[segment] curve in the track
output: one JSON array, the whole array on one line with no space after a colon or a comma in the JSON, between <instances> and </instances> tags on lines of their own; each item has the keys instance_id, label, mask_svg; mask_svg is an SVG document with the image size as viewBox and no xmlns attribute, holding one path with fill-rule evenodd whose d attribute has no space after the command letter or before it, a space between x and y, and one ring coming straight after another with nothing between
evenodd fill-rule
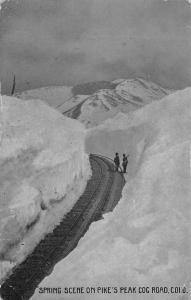
<instances>
[{"instance_id":1,"label":"curve in the track","mask_svg":"<svg viewBox=\"0 0 191 300\"><path fill-rule=\"evenodd\" d=\"M114 167L112 162L108 158L96 155L90 155L90 161L92 169L92 177L88 182L85 190L83 194L76 203L70 212L65 216L60 224L40 242L31 254L19 265L14 268L12 273L1 286L0 290L0 294L3 300L25 300L30 298L41 281L49 274L50 274L56 263L68 255L76 246L78 242L88 229L91 223L101 218L103 213L113 209L120 198L122 189L124 185L125 181L122 174L114 171ZM114 185L117 186L114 192L112 188Z\"/></svg>"}]
</instances>

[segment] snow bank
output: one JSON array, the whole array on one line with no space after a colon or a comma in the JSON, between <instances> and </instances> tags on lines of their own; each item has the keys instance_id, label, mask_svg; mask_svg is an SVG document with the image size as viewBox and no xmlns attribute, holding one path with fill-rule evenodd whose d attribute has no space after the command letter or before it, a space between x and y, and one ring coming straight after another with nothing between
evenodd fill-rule
<instances>
[{"instance_id":1,"label":"snow bank","mask_svg":"<svg viewBox=\"0 0 191 300\"><path fill-rule=\"evenodd\" d=\"M29 253L44 236L47 232L51 231L54 227L71 208L82 193L86 185L87 180L90 175L90 170L88 157L84 150L85 128L78 122L64 117L59 113L38 100L22 101L18 99L9 97L3 97L3 110L1 123L3 133L0 146L0 260L0 276L3 277L12 264L18 263Z\"/></svg>"},{"instance_id":2,"label":"snow bank","mask_svg":"<svg viewBox=\"0 0 191 300\"><path fill-rule=\"evenodd\" d=\"M90 229L74 251L64 260L57 264L52 274L41 283L40 287L62 287L63 291L65 287L84 287L85 294L74 294L50 295L46 293L40 294L38 288L32 299L64 299L113 299L147 300L156 299L166 300L186 299L183 294L152 294L151 290L153 286L181 287L190 280L191 258L191 212L190 189L190 149L191 127L191 89L187 89L169 96L157 103L149 105L127 116L120 115L113 120L108 121L102 126L91 131L87 140L87 147L90 151L94 150L106 155L112 154L117 148L130 154L130 165L128 171L127 183L123 191L122 199L112 214L105 215L104 219L91 225ZM87 293L86 287L108 287L112 287L111 294ZM137 293L125 294L119 292L120 287L127 287L135 285ZM137 291L140 286L148 286L150 292L144 294ZM113 293L116 286L118 293ZM120 134L123 138L119 139Z\"/></svg>"}]
</instances>

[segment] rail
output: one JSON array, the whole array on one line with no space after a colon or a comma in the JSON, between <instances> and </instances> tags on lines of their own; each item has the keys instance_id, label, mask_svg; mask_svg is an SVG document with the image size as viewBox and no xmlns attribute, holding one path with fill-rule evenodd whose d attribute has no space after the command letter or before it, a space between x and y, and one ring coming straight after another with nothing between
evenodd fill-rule
<instances>
[{"instance_id":1,"label":"rail","mask_svg":"<svg viewBox=\"0 0 191 300\"><path fill-rule=\"evenodd\" d=\"M19 266L15 266L13 272L1 286L0 293L4 300L15 299L13 300L29 299L32 295L38 284L42 281L45 276L50 273L53 267L58 261L66 256L74 249L82 235L83 236L92 222L98 220L103 212L106 203L109 199L114 173L110 173L109 178L105 169L112 166L108 159L94 155L90 155L90 161L94 171L91 178L87 184L86 189L83 194L76 203L72 209L64 218L57 227L40 242L33 251ZM108 178L105 182L105 187L101 199L97 202L94 201L96 195L100 192L103 185L103 178ZM86 220L87 214L89 216Z\"/></svg>"},{"instance_id":2,"label":"rail","mask_svg":"<svg viewBox=\"0 0 191 300\"><path fill-rule=\"evenodd\" d=\"M104 158L110 161L111 162L112 162L114 168L115 166L114 160L109 157L99 154L96 154L92 153L91 152L90 157L92 156L96 156L102 158ZM119 168L121 172L122 174L123 172L123 171L120 165Z\"/></svg>"}]
</instances>

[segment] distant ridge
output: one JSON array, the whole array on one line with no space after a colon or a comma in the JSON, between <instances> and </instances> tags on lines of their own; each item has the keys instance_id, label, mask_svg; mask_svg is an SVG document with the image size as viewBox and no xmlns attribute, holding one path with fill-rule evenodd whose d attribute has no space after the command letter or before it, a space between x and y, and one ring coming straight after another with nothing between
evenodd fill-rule
<instances>
[{"instance_id":1,"label":"distant ridge","mask_svg":"<svg viewBox=\"0 0 191 300\"><path fill-rule=\"evenodd\" d=\"M134 110L141 108L141 107L154 101L158 101L167 95L173 92L173 91L164 88L150 81L145 80L141 78L136 78L134 79L117 79L111 82L107 81L98 81L85 83L76 85L73 87L59 86L61 87L47 87L26 91L16 95L18 97L24 100L33 99L40 99L52 106L68 117L77 119L83 123L88 127L96 126L105 120L114 116L119 112L127 113Z\"/></svg>"}]
</instances>

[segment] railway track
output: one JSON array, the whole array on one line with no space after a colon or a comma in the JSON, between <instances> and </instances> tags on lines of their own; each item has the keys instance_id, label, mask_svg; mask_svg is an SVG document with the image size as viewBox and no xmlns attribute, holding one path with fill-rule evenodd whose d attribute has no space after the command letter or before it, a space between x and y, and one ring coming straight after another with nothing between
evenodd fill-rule
<instances>
[{"instance_id":1,"label":"railway track","mask_svg":"<svg viewBox=\"0 0 191 300\"><path fill-rule=\"evenodd\" d=\"M44 239L40 242L30 255L19 265L14 268L12 273L1 286L0 290L0 294L3 300L25 300L30 299L38 285L45 277L51 273L56 263L68 255L76 246L81 238L88 229L91 223L101 218L103 213L107 211L108 204L112 190L112 186L117 175L119 183L116 195L115 200L111 206L112 210L120 198L122 189L125 181L122 175L113 171L114 169L113 163L104 157L96 155L90 155L90 161L92 169L92 177L88 182L85 190L83 194L76 203L70 212L66 215L58 226L54 229L52 233L47 234Z\"/></svg>"}]
</instances>

